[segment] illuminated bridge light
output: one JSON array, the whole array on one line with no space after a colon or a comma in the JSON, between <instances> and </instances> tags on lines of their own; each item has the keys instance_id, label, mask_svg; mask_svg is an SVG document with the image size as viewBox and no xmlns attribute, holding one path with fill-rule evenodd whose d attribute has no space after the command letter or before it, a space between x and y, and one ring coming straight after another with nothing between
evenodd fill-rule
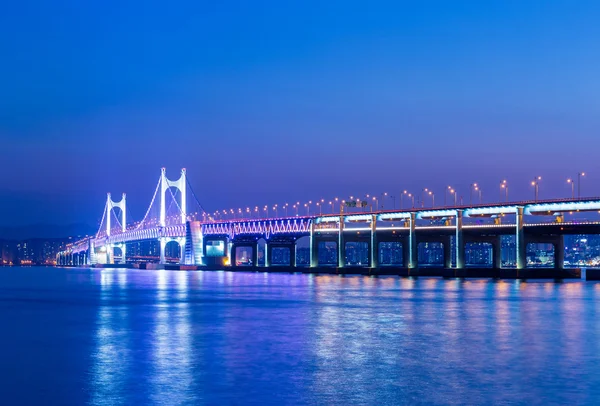
<instances>
[{"instance_id":1,"label":"illuminated bridge light","mask_svg":"<svg viewBox=\"0 0 600 406\"><path fill-rule=\"evenodd\" d=\"M316 218L316 222L317 224L320 223L335 222L339 222L340 221L340 217L338 216L328 216L326 217L320 217Z\"/></svg>"},{"instance_id":2,"label":"illuminated bridge light","mask_svg":"<svg viewBox=\"0 0 600 406\"><path fill-rule=\"evenodd\" d=\"M412 216L410 212L398 212L396 213L386 213L378 215L377 220L385 220L404 219L408 219Z\"/></svg>"},{"instance_id":3,"label":"illuminated bridge light","mask_svg":"<svg viewBox=\"0 0 600 406\"><path fill-rule=\"evenodd\" d=\"M531 204L525 206L524 213L529 215L540 214L544 214L547 212L555 212L553 213L561 212L584 211L596 211L600 210L600 200L596 200L592 201L566 202Z\"/></svg>"},{"instance_id":4,"label":"illuminated bridge light","mask_svg":"<svg viewBox=\"0 0 600 406\"><path fill-rule=\"evenodd\" d=\"M431 210L427 211L422 211L417 213L417 218L419 219L423 219L437 217L453 217L457 215L457 210Z\"/></svg>"},{"instance_id":5,"label":"illuminated bridge light","mask_svg":"<svg viewBox=\"0 0 600 406\"><path fill-rule=\"evenodd\" d=\"M463 215L466 217L486 215L516 214L518 206L512 205L510 206L483 207L474 208L470 208L465 210Z\"/></svg>"},{"instance_id":6,"label":"illuminated bridge light","mask_svg":"<svg viewBox=\"0 0 600 406\"><path fill-rule=\"evenodd\" d=\"M359 215L349 215L344 217L344 221L346 222L359 221L365 221L373 219L371 214L361 214Z\"/></svg>"}]
</instances>

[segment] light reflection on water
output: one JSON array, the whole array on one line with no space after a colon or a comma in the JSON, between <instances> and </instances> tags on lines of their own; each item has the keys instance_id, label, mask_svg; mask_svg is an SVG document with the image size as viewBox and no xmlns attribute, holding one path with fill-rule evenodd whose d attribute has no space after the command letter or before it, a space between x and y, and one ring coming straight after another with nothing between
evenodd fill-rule
<instances>
[{"instance_id":1,"label":"light reflection on water","mask_svg":"<svg viewBox=\"0 0 600 406\"><path fill-rule=\"evenodd\" d=\"M0 322L5 333L0 336L4 364L13 367L1 373L1 395L5 404L89 404L94 405L169 404L480 404L513 403L596 404L600 393L600 284L576 282L468 280L287 274L118 270L72 270L30 268L14 270L0 270Z\"/></svg>"}]
</instances>

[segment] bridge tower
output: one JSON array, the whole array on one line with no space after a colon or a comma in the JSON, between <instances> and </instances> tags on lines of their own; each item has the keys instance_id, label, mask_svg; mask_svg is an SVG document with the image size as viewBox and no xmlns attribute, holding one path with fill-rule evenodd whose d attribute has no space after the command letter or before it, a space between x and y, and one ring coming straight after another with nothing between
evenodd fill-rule
<instances>
[{"instance_id":1,"label":"bridge tower","mask_svg":"<svg viewBox=\"0 0 600 406\"><path fill-rule=\"evenodd\" d=\"M166 168L161 168L160 191L160 227L167 227L166 216L166 194L169 188L173 187L180 191L181 201L179 205L181 219L179 223L185 225L187 221L187 200L186 191L187 187L186 170L184 167L181 171L180 179L173 181L169 180L166 175ZM160 251L160 263L163 264L166 262L165 255L165 250L167 243L171 240L164 237L159 237ZM186 243L185 238L177 240L180 246L181 262L183 262L185 247Z\"/></svg>"},{"instance_id":2,"label":"bridge tower","mask_svg":"<svg viewBox=\"0 0 600 406\"><path fill-rule=\"evenodd\" d=\"M106 234L109 238L111 234L111 222L112 218L111 215L114 208L119 208L121 211L121 231L124 232L126 231L126 195L124 192L120 201L116 202L112 200L111 193L107 193L106 214L105 212L106 224ZM107 263L114 263L114 246L110 245L107 249L107 256L108 254ZM126 251L125 244L122 244L121 251L122 249L122 263L125 263L126 255Z\"/></svg>"},{"instance_id":3,"label":"bridge tower","mask_svg":"<svg viewBox=\"0 0 600 406\"><path fill-rule=\"evenodd\" d=\"M166 176L166 168L162 167L161 172L160 191L161 195L160 206L160 227L166 227L166 195L168 188L173 187L179 190L181 194L181 203L179 207L181 212L181 224L185 224L187 220L186 195L186 168L182 169L180 178L176 181L169 180Z\"/></svg>"}]
</instances>

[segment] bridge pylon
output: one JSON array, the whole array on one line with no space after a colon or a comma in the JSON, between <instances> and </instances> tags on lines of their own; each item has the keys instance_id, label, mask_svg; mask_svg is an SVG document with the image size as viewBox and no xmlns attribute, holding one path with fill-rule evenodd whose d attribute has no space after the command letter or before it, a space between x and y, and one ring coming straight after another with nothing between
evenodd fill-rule
<instances>
[{"instance_id":1,"label":"bridge pylon","mask_svg":"<svg viewBox=\"0 0 600 406\"><path fill-rule=\"evenodd\" d=\"M187 220L186 189L187 189L186 170L185 168L182 169L180 178L176 181L169 180L166 176L166 167L161 169L160 192L160 227L166 227L166 195L168 188L174 187L174 188L178 189L181 195L181 203L179 206L181 213L181 224L185 224Z\"/></svg>"},{"instance_id":2,"label":"bridge pylon","mask_svg":"<svg viewBox=\"0 0 600 406\"><path fill-rule=\"evenodd\" d=\"M124 232L126 231L126 195L124 192L122 195L122 199L118 202L112 201L111 193L107 193L106 214L106 235L109 236L111 235L111 211L115 208L119 208L121 211L121 231Z\"/></svg>"}]
</instances>

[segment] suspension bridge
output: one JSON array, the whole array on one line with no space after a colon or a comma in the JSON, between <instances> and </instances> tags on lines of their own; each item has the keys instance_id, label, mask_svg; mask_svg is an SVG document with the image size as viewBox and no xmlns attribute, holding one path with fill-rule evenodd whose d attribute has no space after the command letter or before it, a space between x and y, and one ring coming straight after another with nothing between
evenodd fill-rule
<instances>
[{"instance_id":1,"label":"suspension bridge","mask_svg":"<svg viewBox=\"0 0 600 406\"><path fill-rule=\"evenodd\" d=\"M296 267L296 242L303 237L308 237L309 260L306 265L312 268L331 267L339 270L348 267L360 267L372 269L395 268L411 271L421 267L418 259L419 245L435 242L443 246L443 269L465 269L465 245L472 243L489 244L493 253L492 266L497 269L501 268L501 237L512 236L515 242L515 269L527 268L526 249L528 244L544 243L552 245L554 252L554 267L562 270L564 263L564 236L570 234L600 234L600 217L566 221L566 216L586 214L596 216L600 213L600 198L556 199L442 207L438 208L347 212L341 206L339 214L300 215L266 218L216 219L204 210L189 183L184 168L177 180L169 180L163 167L149 206L142 220L131 222L125 193L118 202L108 194L97 233L67 246L57 257L57 264L76 266L105 266L124 265L141 256L128 254L131 244L143 242L158 242L157 258L142 256L145 261L165 264L169 261L180 265L216 267L258 266L258 243L265 244L263 267L287 266ZM359 263L349 263L348 243L363 244L369 256ZM396 263L382 263L384 250L393 247L401 252ZM166 246L173 242L179 245L178 258L167 258ZM286 263L274 263L273 250L286 250ZM320 254L326 249L335 253L335 260L324 260Z\"/></svg>"}]
</instances>

